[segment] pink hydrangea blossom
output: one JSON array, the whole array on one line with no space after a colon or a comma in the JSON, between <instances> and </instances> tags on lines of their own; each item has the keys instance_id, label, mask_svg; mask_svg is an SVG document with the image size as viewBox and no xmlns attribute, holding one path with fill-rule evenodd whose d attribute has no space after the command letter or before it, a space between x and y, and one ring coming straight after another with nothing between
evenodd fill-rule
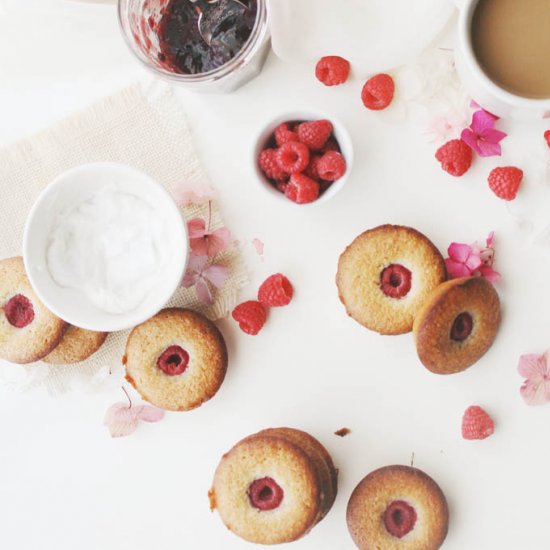
<instances>
[{"instance_id":1,"label":"pink hydrangea blossom","mask_svg":"<svg viewBox=\"0 0 550 550\"><path fill-rule=\"evenodd\" d=\"M212 257L227 248L231 240L231 233L226 227L222 227L214 231L206 231L206 221L197 217L188 222L188 228L191 253L196 256L203 256Z\"/></svg>"},{"instance_id":2,"label":"pink hydrangea blossom","mask_svg":"<svg viewBox=\"0 0 550 550\"><path fill-rule=\"evenodd\" d=\"M501 275L492 268L494 260L494 250L493 246L494 236L494 232L490 232L486 240L485 246L481 246L477 241L469 245L468 244L452 242L448 249L449 256L445 261L448 274L451 279L460 277L479 276L483 276L492 283L498 282Z\"/></svg>"},{"instance_id":3,"label":"pink hydrangea blossom","mask_svg":"<svg viewBox=\"0 0 550 550\"><path fill-rule=\"evenodd\" d=\"M501 155L501 150L500 141L505 138L507 134L494 128L495 123L498 118L485 110L481 109L473 113L472 121L469 128L464 129L461 134L461 139L482 157Z\"/></svg>"},{"instance_id":4,"label":"pink hydrangea blossom","mask_svg":"<svg viewBox=\"0 0 550 550\"><path fill-rule=\"evenodd\" d=\"M527 354L520 356L518 367L518 371L525 379L520 389L520 394L528 405L540 405L550 401L550 371L549 366L550 350L548 350L541 355L535 354Z\"/></svg>"},{"instance_id":5,"label":"pink hydrangea blossom","mask_svg":"<svg viewBox=\"0 0 550 550\"><path fill-rule=\"evenodd\" d=\"M200 182L179 182L171 188L171 192L174 199L179 206L187 206L194 205L199 206L207 203L215 198L216 198L216 192L205 180Z\"/></svg>"},{"instance_id":6,"label":"pink hydrangea blossom","mask_svg":"<svg viewBox=\"0 0 550 550\"><path fill-rule=\"evenodd\" d=\"M229 267L215 263L207 265L208 260L208 256L192 256L189 262L188 268L182 281L182 285L185 289L194 286L198 297L201 301L207 304L212 304L214 300L209 283L217 288L221 288L229 276L230 272Z\"/></svg>"},{"instance_id":7,"label":"pink hydrangea blossom","mask_svg":"<svg viewBox=\"0 0 550 550\"><path fill-rule=\"evenodd\" d=\"M140 420L148 422L159 422L164 416L164 411L151 405L135 405L125 402L117 402L110 406L105 415L104 421L104 425L108 427L111 437L121 437L130 435L136 430Z\"/></svg>"}]
</instances>

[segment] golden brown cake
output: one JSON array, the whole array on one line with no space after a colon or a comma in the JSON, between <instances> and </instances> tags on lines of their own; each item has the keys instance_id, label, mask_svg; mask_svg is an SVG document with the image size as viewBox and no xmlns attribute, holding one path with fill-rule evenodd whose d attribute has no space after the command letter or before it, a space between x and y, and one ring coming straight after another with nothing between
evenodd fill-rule
<instances>
[{"instance_id":1,"label":"golden brown cake","mask_svg":"<svg viewBox=\"0 0 550 550\"><path fill-rule=\"evenodd\" d=\"M212 488L209 493L212 509L217 509L225 525L237 535L246 540L261 544L275 544L294 541L308 533L329 511L335 499L337 490L337 472L327 451L316 439L304 432L289 428L276 428L261 431L242 440L223 456L216 470Z\"/></svg>"},{"instance_id":2,"label":"golden brown cake","mask_svg":"<svg viewBox=\"0 0 550 550\"><path fill-rule=\"evenodd\" d=\"M383 225L361 233L345 250L340 257L336 279L340 298L350 316L365 327L383 334L401 334L412 330L414 316L429 293L447 278L443 257L429 239L416 230L409 227L390 225Z\"/></svg>"},{"instance_id":3,"label":"golden brown cake","mask_svg":"<svg viewBox=\"0 0 550 550\"><path fill-rule=\"evenodd\" d=\"M67 326L65 322L49 311L39 300L32 288L26 274L22 257L13 257L0 261L0 357L14 363L28 363L36 361L42 358L58 345Z\"/></svg>"},{"instance_id":4,"label":"golden brown cake","mask_svg":"<svg viewBox=\"0 0 550 550\"><path fill-rule=\"evenodd\" d=\"M197 407L215 395L224 380L228 362L227 351L224 339L217 327L200 313L181 308L169 308L163 310L131 331L126 346L126 351L123 361L126 367L126 378L136 389L144 399L163 409L178 411L189 410Z\"/></svg>"},{"instance_id":5,"label":"golden brown cake","mask_svg":"<svg viewBox=\"0 0 550 550\"><path fill-rule=\"evenodd\" d=\"M42 360L47 363L57 365L71 364L83 361L89 357L101 347L109 333L92 331L70 325L66 330L61 340L54 350L44 357Z\"/></svg>"},{"instance_id":6,"label":"golden brown cake","mask_svg":"<svg viewBox=\"0 0 550 550\"><path fill-rule=\"evenodd\" d=\"M446 282L433 291L422 306L414 322L414 335L418 355L424 366L434 373L449 374L464 370L479 360L487 351L495 339L500 321L500 302L497 293L492 284L482 277L467 277L451 280Z\"/></svg>"},{"instance_id":7,"label":"golden brown cake","mask_svg":"<svg viewBox=\"0 0 550 550\"><path fill-rule=\"evenodd\" d=\"M370 473L357 485L350 498L347 509L347 522L350 533L359 550L437 550L442 544L447 534L448 526L448 507L444 494L433 479L418 469L406 466L395 465L381 468Z\"/></svg>"}]
</instances>

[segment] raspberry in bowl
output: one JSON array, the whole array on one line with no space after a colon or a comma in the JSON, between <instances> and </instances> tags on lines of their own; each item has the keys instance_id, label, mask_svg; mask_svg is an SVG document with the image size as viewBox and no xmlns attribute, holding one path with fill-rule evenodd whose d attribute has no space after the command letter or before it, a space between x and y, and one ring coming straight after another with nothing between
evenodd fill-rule
<instances>
[{"instance_id":1,"label":"raspberry in bowl","mask_svg":"<svg viewBox=\"0 0 550 550\"><path fill-rule=\"evenodd\" d=\"M287 203L300 205L317 204L330 199L344 186L352 167L353 157L353 149L349 134L334 116L310 111L302 111L284 114L277 117L264 127L256 139L253 161L257 177L264 189L273 196Z\"/></svg>"}]
</instances>

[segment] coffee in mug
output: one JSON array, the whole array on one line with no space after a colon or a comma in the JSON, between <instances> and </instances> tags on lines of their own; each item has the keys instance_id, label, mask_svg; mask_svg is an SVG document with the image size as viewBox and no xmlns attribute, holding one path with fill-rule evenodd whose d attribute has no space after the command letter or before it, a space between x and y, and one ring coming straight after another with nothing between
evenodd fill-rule
<instances>
[{"instance_id":1,"label":"coffee in mug","mask_svg":"<svg viewBox=\"0 0 550 550\"><path fill-rule=\"evenodd\" d=\"M550 0L479 0L473 14L471 22L471 42L474 55L485 74L499 87L517 96L540 99L550 98Z\"/></svg>"}]
</instances>

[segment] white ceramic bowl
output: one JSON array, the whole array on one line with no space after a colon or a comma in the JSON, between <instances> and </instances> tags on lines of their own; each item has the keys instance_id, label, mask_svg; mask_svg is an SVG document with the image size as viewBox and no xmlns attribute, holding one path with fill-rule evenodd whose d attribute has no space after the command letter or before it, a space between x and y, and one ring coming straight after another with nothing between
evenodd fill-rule
<instances>
[{"instance_id":1,"label":"white ceramic bowl","mask_svg":"<svg viewBox=\"0 0 550 550\"><path fill-rule=\"evenodd\" d=\"M283 113L263 124L255 137L252 162L258 180L264 189L274 198L292 206L302 208L315 206L326 202L336 195L346 183L353 168L353 148L350 136L346 129L334 115L312 110L302 110ZM276 127L283 122L294 121L312 121L322 119L327 119L333 124L333 134L340 147L341 153L346 162L346 171L344 175L333 183L318 199L310 203L298 204L292 201L274 187L259 168L258 159L260 153L266 146Z\"/></svg>"},{"instance_id":2,"label":"white ceramic bowl","mask_svg":"<svg viewBox=\"0 0 550 550\"><path fill-rule=\"evenodd\" d=\"M108 332L130 328L153 316L164 306L180 284L187 262L189 251L186 225L179 209L169 193L158 183L145 174L131 167L114 163L95 163L78 166L60 175L41 193L30 211L24 231L23 252L25 267L32 286L41 300L50 310L70 324L87 329ZM101 310L80 290L61 286L51 277L47 262L47 247L50 233L60 212L79 204L103 188L114 186L122 192L128 192L148 203L164 220L169 240L167 244L171 253L166 268L152 286L151 290L139 305L132 310L124 313L112 313Z\"/></svg>"}]
</instances>

